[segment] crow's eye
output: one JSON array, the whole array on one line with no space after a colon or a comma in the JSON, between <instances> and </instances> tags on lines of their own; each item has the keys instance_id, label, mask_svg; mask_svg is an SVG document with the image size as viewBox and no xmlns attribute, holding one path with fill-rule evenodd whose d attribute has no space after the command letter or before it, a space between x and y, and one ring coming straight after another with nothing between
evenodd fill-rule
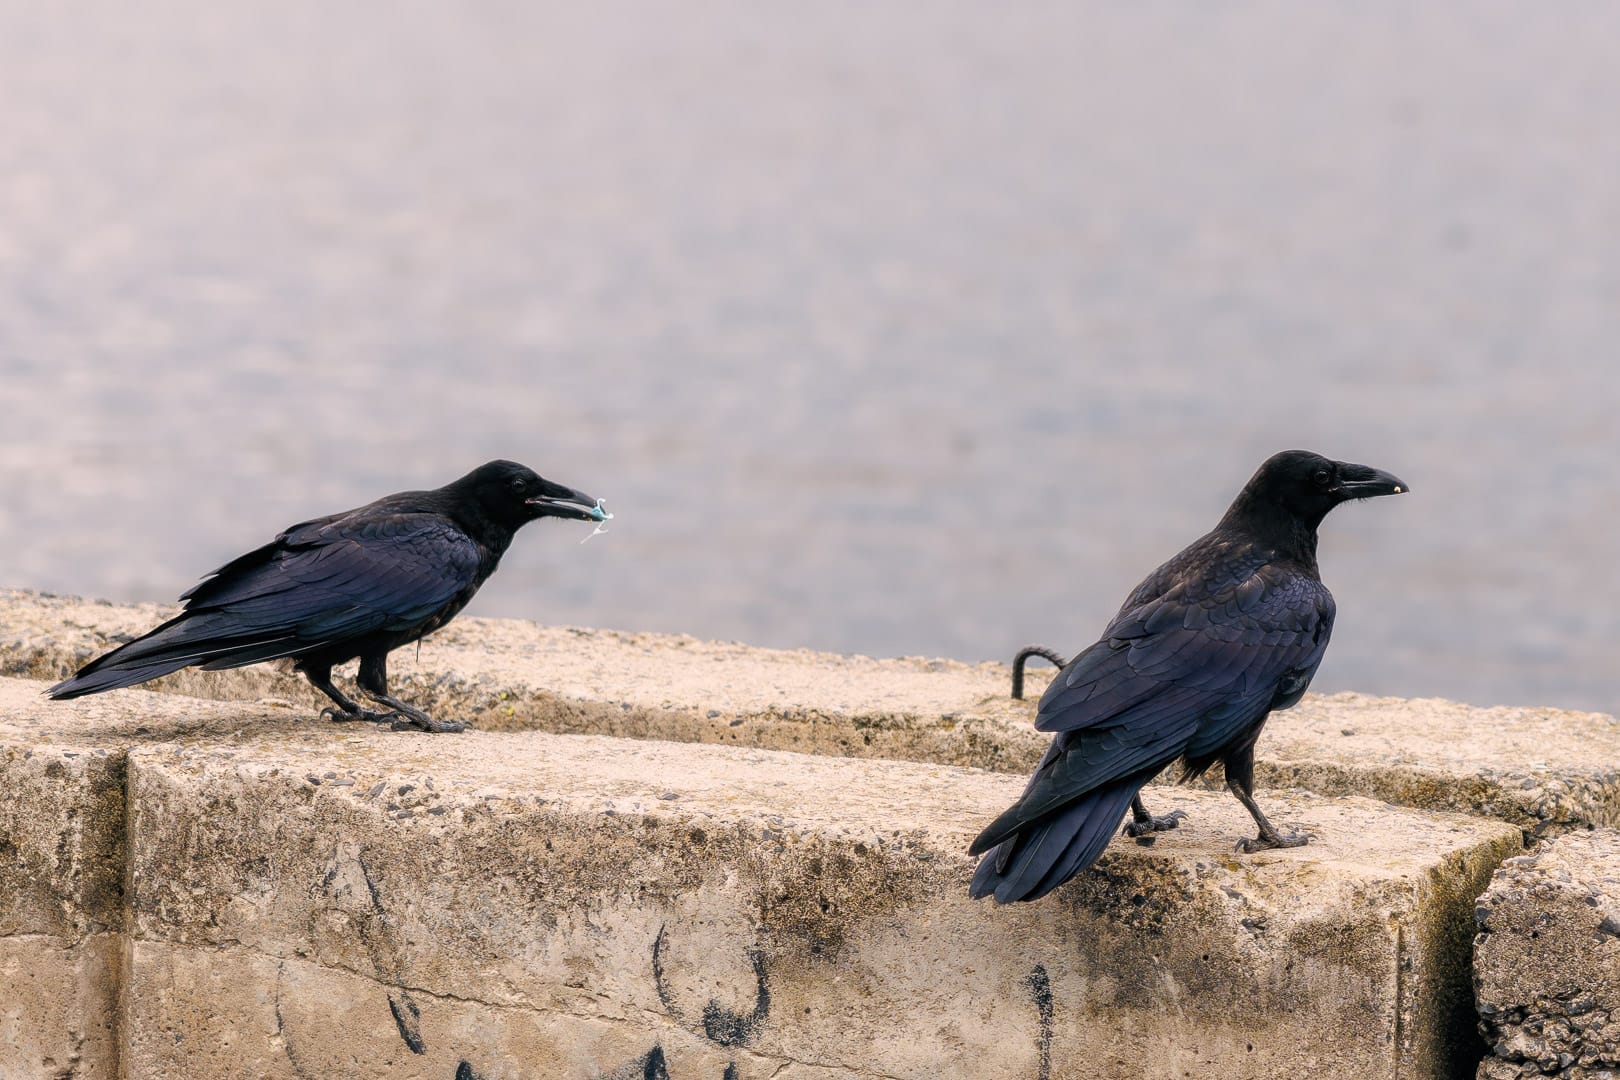
<instances>
[{"instance_id":1,"label":"crow's eye","mask_svg":"<svg viewBox=\"0 0 1620 1080\"><path fill-rule=\"evenodd\" d=\"M1329 484L1332 478L1330 470L1323 468L1319 468L1314 474L1313 479L1317 484L1325 487Z\"/></svg>"},{"instance_id":2,"label":"crow's eye","mask_svg":"<svg viewBox=\"0 0 1620 1080\"><path fill-rule=\"evenodd\" d=\"M522 478L514 478L510 484L511 490L515 493L521 494L527 489L527 482Z\"/></svg>"}]
</instances>

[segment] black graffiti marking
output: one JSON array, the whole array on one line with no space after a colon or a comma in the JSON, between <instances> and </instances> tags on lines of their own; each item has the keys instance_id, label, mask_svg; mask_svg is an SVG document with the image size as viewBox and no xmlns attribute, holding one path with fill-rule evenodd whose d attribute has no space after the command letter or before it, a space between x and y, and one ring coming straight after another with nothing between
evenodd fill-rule
<instances>
[{"instance_id":1,"label":"black graffiti marking","mask_svg":"<svg viewBox=\"0 0 1620 1080\"><path fill-rule=\"evenodd\" d=\"M643 1080L670 1080L664 1054L661 1045L655 1045L646 1057L643 1069Z\"/></svg>"},{"instance_id":2,"label":"black graffiti marking","mask_svg":"<svg viewBox=\"0 0 1620 1080\"><path fill-rule=\"evenodd\" d=\"M420 1055L425 1053L425 1045L420 1035L419 1028L420 1010L403 989L389 992L388 999L389 1007L401 1037L412 1053Z\"/></svg>"},{"instance_id":3,"label":"black graffiti marking","mask_svg":"<svg viewBox=\"0 0 1620 1080\"><path fill-rule=\"evenodd\" d=\"M392 933L382 901L379 888L362 852L357 852L354 859L366 888L374 918L362 927L360 936L368 955L376 978L384 983L397 982L390 974L396 969L395 963L387 962L390 950L383 949L384 943L391 943ZM425 1044L420 1034L420 1010L404 989L391 989L388 993L388 1004L401 1038L412 1053L418 1055L426 1054ZM336 879L337 869L335 865L323 881L323 888Z\"/></svg>"},{"instance_id":4,"label":"black graffiti marking","mask_svg":"<svg viewBox=\"0 0 1620 1080\"><path fill-rule=\"evenodd\" d=\"M756 978L756 1001L750 1015L729 1010L716 999L712 999L703 1007L702 1024L705 1036L719 1045L729 1047L746 1045L756 1038L761 1025L768 1016L771 1002L764 957L758 949L750 949L749 956ZM652 968L657 994L665 1009L678 1020L682 1019L667 984L663 964L663 956L667 935L667 926L661 926L653 947Z\"/></svg>"},{"instance_id":5,"label":"black graffiti marking","mask_svg":"<svg viewBox=\"0 0 1620 1080\"><path fill-rule=\"evenodd\" d=\"M465 1060L461 1060L456 1069L453 1080L483 1080L483 1078L473 1070L469 1062Z\"/></svg>"},{"instance_id":6,"label":"black graffiti marking","mask_svg":"<svg viewBox=\"0 0 1620 1080\"><path fill-rule=\"evenodd\" d=\"M718 1000L712 1000L704 1006L703 1021L705 1036L720 1045L730 1047L745 1045L753 1041L757 1035L759 1027L768 1016L770 1007L770 997L763 956L758 950L750 950L749 957L756 975L756 1002L751 1013L747 1016L725 1009Z\"/></svg>"},{"instance_id":7,"label":"black graffiti marking","mask_svg":"<svg viewBox=\"0 0 1620 1080\"><path fill-rule=\"evenodd\" d=\"M727 1066L723 1074L722 1080L739 1080L739 1075L735 1062L730 1062Z\"/></svg>"},{"instance_id":8,"label":"black graffiti marking","mask_svg":"<svg viewBox=\"0 0 1620 1080\"><path fill-rule=\"evenodd\" d=\"M671 1080L664 1053L661 1044L655 1044L647 1054L602 1076L600 1080Z\"/></svg>"},{"instance_id":9,"label":"black graffiti marking","mask_svg":"<svg viewBox=\"0 0 1620 1080\"><path fill-rule=\"evenodd\" d=\"M286 1055L295 1077L304 1080L310 1075L303 1067L294 1048L293 1043L286 1031L285 1018L282 1007L282 981L285 970L285 962L280 962L276 970L274 1010L277 1034L283 1041L283 1051Z\"/></svg>"},{"instance_id":10,"label":"black graffiti marking","mask_svg":"<svg viewBox=\"0 0 1620 1080\"><path fill-rule=\"evenodd\" d=\"M668 988L662 962L662 953L665 945L667 925L662 925L655 940L652 953L652 970L657 994L666 1011L673 1015L677 1015L677 1009Z\"/></svg>"},{"instance_id":11,"label":"black graffiti marking","mask_svg":"<svg viewBox=\"0 0 1620 1080\"><path fill-rule=\"evenodd\" d=\"M373 907L377 915L381 917L385 916L378 887L373 879L362 854L357 854L356 861L367 889Z\"/></svg>"},{"instance_id":12,"label":"black graffiti marking","mask_svg":"<svg viewBox=\"0 0 1620 1080\"><path fill-rule=\"evenodd\" d=\"M1054 1028L1054 1006L1049 977L1043 965L1037 964L1023 982L1031 991L1039 1016L1039 1032L1037 1042L1038 1067L1037 1080L1050 1080L1051 1068L1051 1050Z\"/></svg>"}]
</instances>

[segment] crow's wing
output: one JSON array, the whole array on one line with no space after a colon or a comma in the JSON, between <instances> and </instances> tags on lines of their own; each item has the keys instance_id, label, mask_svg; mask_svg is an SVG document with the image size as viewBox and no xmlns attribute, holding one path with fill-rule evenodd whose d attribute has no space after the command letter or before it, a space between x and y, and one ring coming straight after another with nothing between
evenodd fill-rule
<instances>
[{"instance_id":1,"label":"crow's wing","mask_svg":"<svg viewBox=\"0 0 1620 1080\"><path fill-rule=\"evenodd\" d=\"M475 542L445 518L432 514L392 514L374 517L345 516L306 523L284 532L275 542L231 562L184 595L187 618L234 625L248 633L289 631L305 642L329 641L413 628L477 583L481 553Z\"/></svg>"},{"instance_id":2,"label":"crow's wing","mask_svg":"<svg viewBox=\"0 0 1620 1080\"><path fill-rule=\"evenodd\" d=\"M1320 582L1284 565L1263 562L1237 580L1179 582L1161 594L1119 613L1098 642L1071 661L1043 694L1036 717L1037 730L1059 732L1102 726L1151 727L1155 710L1189 699L1187 691L1225 701L1284 686L1289 672L1314 671L1327 645L1334 614L1333 598Z\"/></svg>"}]
</instances>

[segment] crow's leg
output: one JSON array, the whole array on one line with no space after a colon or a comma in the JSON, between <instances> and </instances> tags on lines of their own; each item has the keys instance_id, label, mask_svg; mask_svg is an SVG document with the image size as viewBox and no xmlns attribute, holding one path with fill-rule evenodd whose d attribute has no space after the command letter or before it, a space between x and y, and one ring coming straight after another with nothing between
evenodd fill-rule
<instances>
[{"instance_id":1,"label":"crow's leg","mask_svg":"<svg viewBox=\"0 0 1620 1080\"><path fill-rule=\"evenodd\" d=\"M337 704L323 709L320 715L336 722L364 721L375 722L387 722L395 719L394 713L382 713L364 709L337 689L330 677L331 665L316 667L298 665L297 670L301 671L312 685L333 700Z\"/></svg>"},{"instance_id":2,"label":"crow's leg","mask_svg":"<svg viewBox=\"0 0 1620 1080\"><path fill-rule=\"evenodd\" d=\"M1180 822L1187 817L1184 811L1178 810L1163 816L1153 816L1146 808L1140 794L1132 798L1131 809L1133 820L1125 825L1122 831L1124 835L1135 838L1140 845L1149 846L1156 840L1156 833L1177 828Z\"/></svg>"},{"instance_id":3,"label":"crow's leg","mask_svg":"<svg viewBox=\"0 0 1620 1080\"><path fill-rule=\"evenodd\" d=\"M466 731L466 723L458 721L440 721L388 694L386 684L386 653L380 652L362 657L358 677L358 685L365 696L393 710L393 730L403 730L413 728L429 732L454 733Z\"/></svg>"},{"instance_id":4,"label":"crow's leg","mask_svg":"<svg viewBox=\"0 0 1620 1080\"><path fill-rule=\"evenodd\" d=\"M1233 752L1223 759L1227 787L1252 815L1259 827L1259 837L1254 839L1245 838L1237 841L1236 850L1247 853L1273 848L1283 848L1305 846L1310 838L1304 833L1281 833L1269 821L1252 796L1253 776L1253 744L1252 739L1247 746Z\"/></svg>"},{"instance_id":5,"label":"crow's leg","mask_svg":"<svg viewBox=\"0 0 1620 1080\"><path fill-rule=\"evenodd\" d=\"M1308 835L1301 833L1280 833L1269 821L1251 795L1229 780L1228 787L1255 819L1259 829L1259 837L1239 839L1235 850L1247 853L1273 848L1282 848L1304 846L1310 841Z\"/></svg>"}]
</instances>

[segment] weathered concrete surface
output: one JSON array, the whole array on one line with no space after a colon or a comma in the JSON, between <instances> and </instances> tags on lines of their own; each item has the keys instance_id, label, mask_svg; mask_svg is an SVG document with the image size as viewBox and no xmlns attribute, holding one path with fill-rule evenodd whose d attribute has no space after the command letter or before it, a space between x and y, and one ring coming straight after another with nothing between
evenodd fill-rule
<instances>
[{"instance_id":1,"label":"weathered concrete surface","mask_svg":"<svg viewBox=\"0 0 1620 1080\"><path fill-rule=\"evenodd\" d=\"M851 1080L850 1070L763 1060L744 1048L727 1049L671 1020L646 1015L636 1024L605 1017L565 1016L409 991L344 971L242 950L197 949L141 941L135 945L131 994L132 1059L142 1076L229 1078L233 1080L305 1080L312 1077L383 1077L404 1080L538 1080L679 1078L774 1077L778 1080Z\"/></svg>"},{"instance_id":2,"label":"weathered concrete surface","mask_svg":"<svg viewBox=\"0 0 1620 1080\"><path fill-rule=\"evenodd\" d=\"M389 660L393 684L405 698L490 731L527 729L752 746L830 755L923 761L1027 773L1049 740L1032 729L1033 704L1009 701L1007 666L911 658L880 660L799 650L771 650L677 636L539 626L516 620L460 619L415 649L398 650ZM1301 787L1322 794L1363 794L1400 805L1485 815L1513 822L1535 837L1599 825L1620 827L1620 723L1608 715L1535 708L1479 708L1433 699L1405 700L1342 694L1308 697L1293 709L1271 717L1258 749L1257 780L1264 787ZM173 607L123 606L16 591L0 593L0 673L55 681L86 660L172 615ZM183 671L151 685L185 694L227 700L280 699L312 713L327 704L297 675L262 666L230 672ZM1045 677L1031 669L1029 695L1038 698Z\"/></svg>"},{"instance_id":3,"label":"weathered concrete surface","mask_svg":"<svg viewBox=\"0 0 1620 1080\"><path fill-rule=\"evenodd\" d=\"M36 746L35 758L106 753L125 767L124 843L104 850L124 863L124 961L117 1065L126 1076L634 1077L667 1075L814 1080L901 1077L1457 1076L1478 1059L1468 981L1473 902L1496 863L1519 848L1518 829L1488 820L1394 809L1366 800L1272 795L1274 818L1316 834L1311 847L1236 858L1230 845L1252 825L1230 797L1185 789L1158 792L1155 807L1187 809L1192 819L1151 848L1117 843L1095 869L1041 902L1002 909L966 900L968 838L1018 793L1021 777L928 764L822 758L753 749L516 732L437 737L335 726L293 709L134 693L50 705L34 683L0 680L0 744Z\"/></svg>"},{"instance_id":4,"label":"weathered concrete surface","mask_svg":"<svg viewBox=\"0 0 1620 1080\"><path fill-rule=\"evenodd\" d=\"M1496 1055L1480 1066L1479 1080L1555 1075L1570 1080L1620 1079L1620 832L1602 830L1563 836L1502 864L1479 903L1475 971L1482 1030Z\"/></svg>"},{"instance_id":5,"label":"weathered concrete surface","mask_svg":"<svg viewBox=\"0 0 1620 1080\"><path fill-rule=\"evenodd\" d=\"M798 650L774 650L680 636L541 626L516 620L459 619L415 648L399 650L390 656L391 686L414 703L473 722L482 730L541 730L758 746L840 756L869 756L1023 770L1040 755L1026 705L1007 700L1005 666L918 659L882 660ZM175 609L151 605L123 606L32 593L0 592L0 674L55 681L90 658L172 616ZM314 710L329 703L296 674L263 665L224 672L181 671L148 686L221 701L277 698Z\"/></svg>"},{"instance_id":6,"label":"weathered concrete surface","mask_svg":"<svg viewBox=\"0 0 1620 1080\"><path fill-rule=\"evenodd\" d=\"M141 1075L120 1072L118 1020L126 974L127 748L156 740L232 739L249 726L258 734L274 730L278 721L292 730L293 710L242 706L227 710L165 695L145 695L135 703L106 696L66 712L40 698L41 684L0 678L0 884L0 1078L70 1077L85 1080Z\"/></svg>"},{"instance_id":7,"label":"weathered concrete surface","mask_svg":"<svg viewBox=\"0 0 1620 1080\"><path fill-rule=\"evenodd\" d=\"M0 936L0 1077L94 1080L115 1080L118 1076L117 1017L124 938L113 933L76 938L28 935Z\"/></svg>"},{"instance_id":8,"label":"weathered concrete surface","mask_svg":"<svg viewBox=\"0 0 1620 1080\"><path fill-rule=\"evenodd\" d=\"M113 1077L117 1068L112 1023L123 928L122 868L124 763L121 756L90 746L71 749L37 745L30 737L12 738L0 738L0 892L0 1077Z\"/></svg>"}]
</instances>

